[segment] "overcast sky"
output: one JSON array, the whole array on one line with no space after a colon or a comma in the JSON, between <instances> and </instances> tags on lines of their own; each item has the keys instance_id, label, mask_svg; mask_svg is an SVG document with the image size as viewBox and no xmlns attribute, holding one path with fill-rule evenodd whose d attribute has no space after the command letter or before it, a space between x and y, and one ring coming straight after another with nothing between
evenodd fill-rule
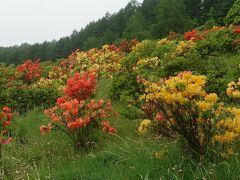
<instances>
[{"instance_id":1,"label":"overcast sky","mask_svg":"<svg viewBox=\"0 0 240 180\"><path fill-rule=\"evenodd\" d=\"M0 46L6 46L19 45L25 42L29 43L42 42L46 40L50 41L54 39L58 39L64 36L70 35L74 29L79 30L90 22L98 19L104 16L106 12L113 13L126 6L129 0L0 0ZM138 1L142 3L142 0Z\"/></svg>"}]
</instances>

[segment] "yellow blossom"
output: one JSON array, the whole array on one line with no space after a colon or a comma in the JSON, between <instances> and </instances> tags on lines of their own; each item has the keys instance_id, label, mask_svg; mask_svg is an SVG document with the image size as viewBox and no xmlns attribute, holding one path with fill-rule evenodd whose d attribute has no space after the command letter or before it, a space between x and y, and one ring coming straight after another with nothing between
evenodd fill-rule
<instances>
[{"instance_id":1,"label":"yellow blossom","mask_svg":"<svg viewBox=\"0 0 240 180\"><path fill-rule=\"evenodd\" d=\"M148 131L148 127L151 125L151 121L148 119L144 119L140 124L140 126L138 128L138 132L141 134L146 134Z\"/></svg>"}]
</instances>

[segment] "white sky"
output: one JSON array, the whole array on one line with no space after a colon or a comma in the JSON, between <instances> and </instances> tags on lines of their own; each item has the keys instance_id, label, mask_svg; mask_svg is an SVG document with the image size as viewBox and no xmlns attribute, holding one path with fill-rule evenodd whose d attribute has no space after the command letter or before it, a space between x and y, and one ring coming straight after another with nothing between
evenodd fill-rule
<instances>
[{"instance_id":1,"label":"white sky","mask_svg":"<svg viewBox=\"0 0 240 180\"><path fill-rule=\"evenodd\" d=\"M74 29L79 30L84 27L90 22L98 19L104 16L106 12L113 13L126 6L129 0L0 0L0 46L6 46L19 45L26 42L31 44L37 42L50 41L54 39L58 39L61 37L70 35ZM142 3L142 0L138 1Z\"/></svg>"}]
</instances>

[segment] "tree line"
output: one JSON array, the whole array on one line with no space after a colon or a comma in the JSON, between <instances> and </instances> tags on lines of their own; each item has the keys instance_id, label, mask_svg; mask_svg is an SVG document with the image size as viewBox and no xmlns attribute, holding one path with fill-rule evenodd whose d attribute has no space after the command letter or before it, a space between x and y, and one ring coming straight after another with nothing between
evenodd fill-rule
<instances>
[{"instance_id":1,"label":"tree line","mask_svg":"<svg viewBox=\"0 0 240 180\"><path fill-rule=\"evenodd\" d=\"M85 50L95 47L99 47L105 44L118 44L123 38L128 40L136 38L140 40L147 39L154 39L164 37L170 32L182 33L195 27L205 28L217 25L225 25L225 19L231 7L233 7L234 2L240 0L144 0L142 4L134 0L132 0L123 8L116 13L112 14L106 13L105 16L96 21L90 23L84 28L78 31L74 30L70 36L63 37L57 41L46 41L42 43L36 43L32 45L25 43L19 46L5 47L0 47L0 60L9 63L19 64L26 59L30 59L53 60L67 57L70 53L79 48Z\"/></svg>"}]
</instances>

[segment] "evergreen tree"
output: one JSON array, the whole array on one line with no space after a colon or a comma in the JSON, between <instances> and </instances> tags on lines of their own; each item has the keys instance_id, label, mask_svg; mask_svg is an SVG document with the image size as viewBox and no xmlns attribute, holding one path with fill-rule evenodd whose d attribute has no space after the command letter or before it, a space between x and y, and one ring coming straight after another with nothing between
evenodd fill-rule
<instances>
[{"instance_id":1,"label":"evergreen tree","mask_svg":"<svg viewBox=\"0 0 240 180\"><path fill-rule=\"evenodd\" d=\"M211 5L213 6L211 6L207 15L208 17L206 18L211 20L211 19L215 20L215 22L219 25L224 25L224 19L227 15L228 12L231 7L233 6L234 0L218 0L213 4Z\"/></svg>"},{"instance_id":2,"label":"evergreen tree","mask_svg":"<svg viewBox=\"0 0 240 180\"><path fill-rule=\"evenodd\" d=\"M226 24L229 24L227 25L231 24L240 25L240 0L236 0L231 8L228 13L225 20Z\"/></svg>"},{"instance_id":3,"label":"evergreen tree","mask_svg":"<svg viewBox=\"0 0 240 180\"><path fill-rule=\"evenodd\" d=\"M186 15L186 7L183 0L161 0L156 9L156 22L152 27L152 33L154 38L157 38L162 37L166 35L171 31L176 32L182 32L186 30L188 28L189 24L189 19Z\"/></svg>"},{"instance_id":4,"label":"evergreen tree","mask_svg":"<svg viewBox=\"0 0 240 180\"><path fill-rule=\"evenodd\" d=\"M127 39L132 39L136 38L140 40L147 38L146 27L145 19L142 13L140 12L136 12L135 14L130 17L128 23L127 21L126 27L124 31L124 37Z\"/></svg>"}]
</instances>

